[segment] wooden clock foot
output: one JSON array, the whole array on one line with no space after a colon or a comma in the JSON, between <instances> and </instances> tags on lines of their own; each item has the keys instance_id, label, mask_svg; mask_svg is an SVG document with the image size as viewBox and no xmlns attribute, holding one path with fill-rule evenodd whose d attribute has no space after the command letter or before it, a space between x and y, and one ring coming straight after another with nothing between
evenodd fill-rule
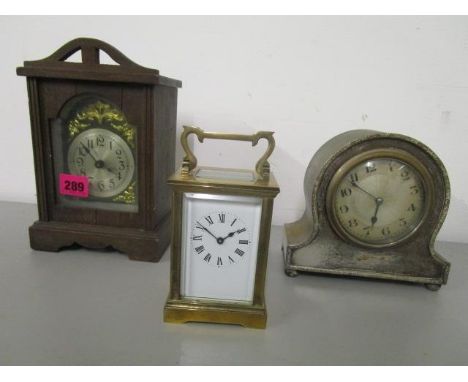
<instances>
[{"instance_id":1,"label":"wooden clock foot","mask_svg":"<svg viewBox=\"0 0 468 382\"><path fill-rule=\"evenodd\" d=\"M30 244L32 249L42 251L51 251L55 252L73 245L78 245L85 248L94 249L101 249L112 248L128 255L129 259L134 260L152 262L159 262L170 242L170 234L169 219L167 219L153 231L147 231L139 229L119 228L71 223L55 222L45 222L37 221L29 228Z\"/></svg>"}]
</instances>

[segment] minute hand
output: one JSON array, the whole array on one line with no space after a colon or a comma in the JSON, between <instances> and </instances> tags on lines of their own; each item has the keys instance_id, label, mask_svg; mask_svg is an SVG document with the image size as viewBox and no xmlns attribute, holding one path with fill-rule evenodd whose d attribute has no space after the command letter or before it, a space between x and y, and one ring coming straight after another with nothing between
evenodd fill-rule
<instances>
[{"instance_id":1,"label":"minute hand","mask_svg":"<svg viewBox=\"0 0 468 382\"><path fill-rule=\"evenodd\" d=\"M87 153L88 154L90 155L95 162L99 162L98 161L94 155L92 154L91 150L87 147L81 142L80 142L83 147Z\"/></svg>"},{"instance_id":2,"label":"minute hand","mask_svg":"<svg viewBox=\"0 0 468 382\"><path fill-rule=\"evenodd\" d=\"M374 196L374 195L370 193L366 190L364 189L360 186L354 181L351 182L351 183L353 187L355 187L359 189L363 192L370 196L371 197L372 197L376 202L378 198Z\"/></svg>"},{"instance_id":3,"label":"minute hand","mask_svg":"<svg viewBox=\"0 0 468 382\"><path fill-rule=\"evenodd\" d=\"M208 233L217 240L219 239L215 236L215 235L210 232L212 231L210 231L200 223L197 220L198 225L200 225L200 227Z\"/></svg>"}]
</instances>

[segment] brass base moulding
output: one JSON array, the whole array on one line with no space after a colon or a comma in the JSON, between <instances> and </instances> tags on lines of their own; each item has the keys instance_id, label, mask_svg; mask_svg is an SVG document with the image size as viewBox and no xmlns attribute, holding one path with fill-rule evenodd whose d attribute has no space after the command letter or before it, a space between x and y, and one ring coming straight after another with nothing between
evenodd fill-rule
<instances>
[{"instance_id":1,"label":"brass base moulding","mask_svg":"<svg viewBox=\"0 0 468 382\"><path fill-rule=\"evenodd\" d=\"M223 306L212 306L204 305L202 306L181 300L168 300L164 309L164 322L173 323L201 322L210 323L233 324L241 325L247 328L266 329L267 313L265 307L241 306L243 305L221 307Z\"/></svg>"}]
</instances>

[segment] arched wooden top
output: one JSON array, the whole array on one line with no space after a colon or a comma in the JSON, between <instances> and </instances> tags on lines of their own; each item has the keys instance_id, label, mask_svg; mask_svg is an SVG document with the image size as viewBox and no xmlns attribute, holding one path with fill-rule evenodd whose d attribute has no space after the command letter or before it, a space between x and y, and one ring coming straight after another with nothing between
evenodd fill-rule
<instances>
[{"instance_id":1,"label":"arched wooden top","mask_svg":"<svg viewBox=\"0 0 468 382\"><path fill-rule=\"evenodd\" d=\"M181 87L180 81L160 76L157 69L148 68L140 65L131 60L120 51L111 45L103 41L92 38L78 38L68 42L58 49L48 57L38 60L24 62L24 67L17 68L17 74L32 77L59 78L105 81L133 82L138 83L157 84L175 87ZM101 51L106 53L111 59L115 61L116 65L100 64L100 53ZM78 51L81 51L82 62L71 62L65 61Z\"/></svg>"},{"instance_id":2,"label":"arched wooden top","mask_svg":"<svg viewBox=\"0 0 468 382\"><path fill-rule=\"evenodd\" d=\"M159 74L159 70L147 68L137 64L131 60L120 51L111 45L101 40L90 38L77 38L65 44L49 56L43 59L34 61L26 61L24 66L33 66L45 63L57 63L65 61L75 53L81 50L82 58L82 65L96 65L100 64L99 54L101 50L111 57L118 65L136 68L146 72L150 72L155 74Z\"/></svg>"}]
</instances>

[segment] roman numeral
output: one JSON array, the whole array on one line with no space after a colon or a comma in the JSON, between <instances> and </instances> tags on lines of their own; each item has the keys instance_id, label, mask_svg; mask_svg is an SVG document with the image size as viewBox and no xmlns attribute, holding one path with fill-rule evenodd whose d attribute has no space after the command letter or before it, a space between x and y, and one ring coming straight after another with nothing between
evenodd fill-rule
<instances>
[{"instance_id":1,"label":"roman numeral","mask_svg":"<svg viewBox=\"0 0 468 382\"><path fill-rule=\"evenodd\" d=\"M246 231L246 228L242 228L238 230L237 231L238 235L239 234Z\"/></svg>"},{"instance_id":2,"label":"roman numeral","mask_svg":"<svg viewBox=\"0 0 468 382\"><path fill-rule=\"evenodd\" d=\"M234 224L237 220L237 218L235 218L232 222L230 226L233 226Z\"/></svg>"},{"instance_id":3,"label":"roman numeral","mask_svg":"<svg viewBox=\"0 0 468 382\"><path fill-rule=\"evenodd\" d=\"M235 263L235 262L229 255L228 258L230 262L231 263Z\"/></svg>"},{"instance_id":4,"label":"roman numeral","mask_svg":"<svg viewBox=\"0 0 468 382\"><path fill-rule=\"evenodd\" d=\"M248 244L248 240L239 240L239 244Z\"/></svg>"},{"instance_id":5,"label":"roman numeral","mask_svg":"<svg viewBox=\"0 0 468 382\"><path fill-rule=\"evenodd\" d=\"M202 236L194 236L193 235L192 240L197 240L201 241L202 240Z\"/></svg>"},{"instance_id":6,"label":"roman numeral","mask_svg":"<svg viewBox=\"0 0 468 382\"><path fill-rule=\"evenodd\" d=\"M202 225L197 220L197 223L196 228L200 229L204 231L204 229Z\"/></svg>"},{"instance_id":7,"label":"roman numeral","mask_svg":"<svg viewBox=\"0 0 468 382\"><path fill-rule=\"evenodd\" d=\"M220 258L219 256L217 259L217 264L218 266L222 266L223 265L222 260L221 256Z\"/></svg>"},{"instance_id":8,"label":"roman numeral","mask_svg":"<svg viewBox=\"0 0 468 382\"><path fill-rule=\"evenodd\" d=\"M211 217L210 216L206 216L208 217L205 217L205 219L211 226L213 223L213 221Z\"/></svg>"},{"instance_id":9,"label":"roman numeral","mask_svg":"<svg viewBox=\"0 0 468 382\"><path fill-rule=\"evenodd\" d=\"M204 258L203 260L207 261L205 262L210 262L212 256L210 256L212 255L208 253Z\"/></svg>"},{"instance_id":10,"label":"roman numeral","mask_svg":"<svg viewBox=\"0 0 468 382\"><path fill-rule=\"evenodd\" d=\"M223 212L222 214L218 214L219 218L219 220L221 223L225 223L225 215Z\"/></svg>"},{"instance_id":11,"label":"roman numeral","mask_svg":"<svg viewBox=\"0 0 468 382\"><path fill-rule=\"evenodd\" d=\"M240 256L242 257L243 256L245 252L238 248L234 251L234 252Z\"/></svg>"},{"instance_id":12,"label":"roman numeral","mask_svg":"<svg viewBox=\"0 0 468 382\"><path fill-rule=\"evenodd\" d=\"M195 250L198 254L202 253L204 250L205 249L203 245L202 246L196 247Z\"/></svg>"}]
</instances>

